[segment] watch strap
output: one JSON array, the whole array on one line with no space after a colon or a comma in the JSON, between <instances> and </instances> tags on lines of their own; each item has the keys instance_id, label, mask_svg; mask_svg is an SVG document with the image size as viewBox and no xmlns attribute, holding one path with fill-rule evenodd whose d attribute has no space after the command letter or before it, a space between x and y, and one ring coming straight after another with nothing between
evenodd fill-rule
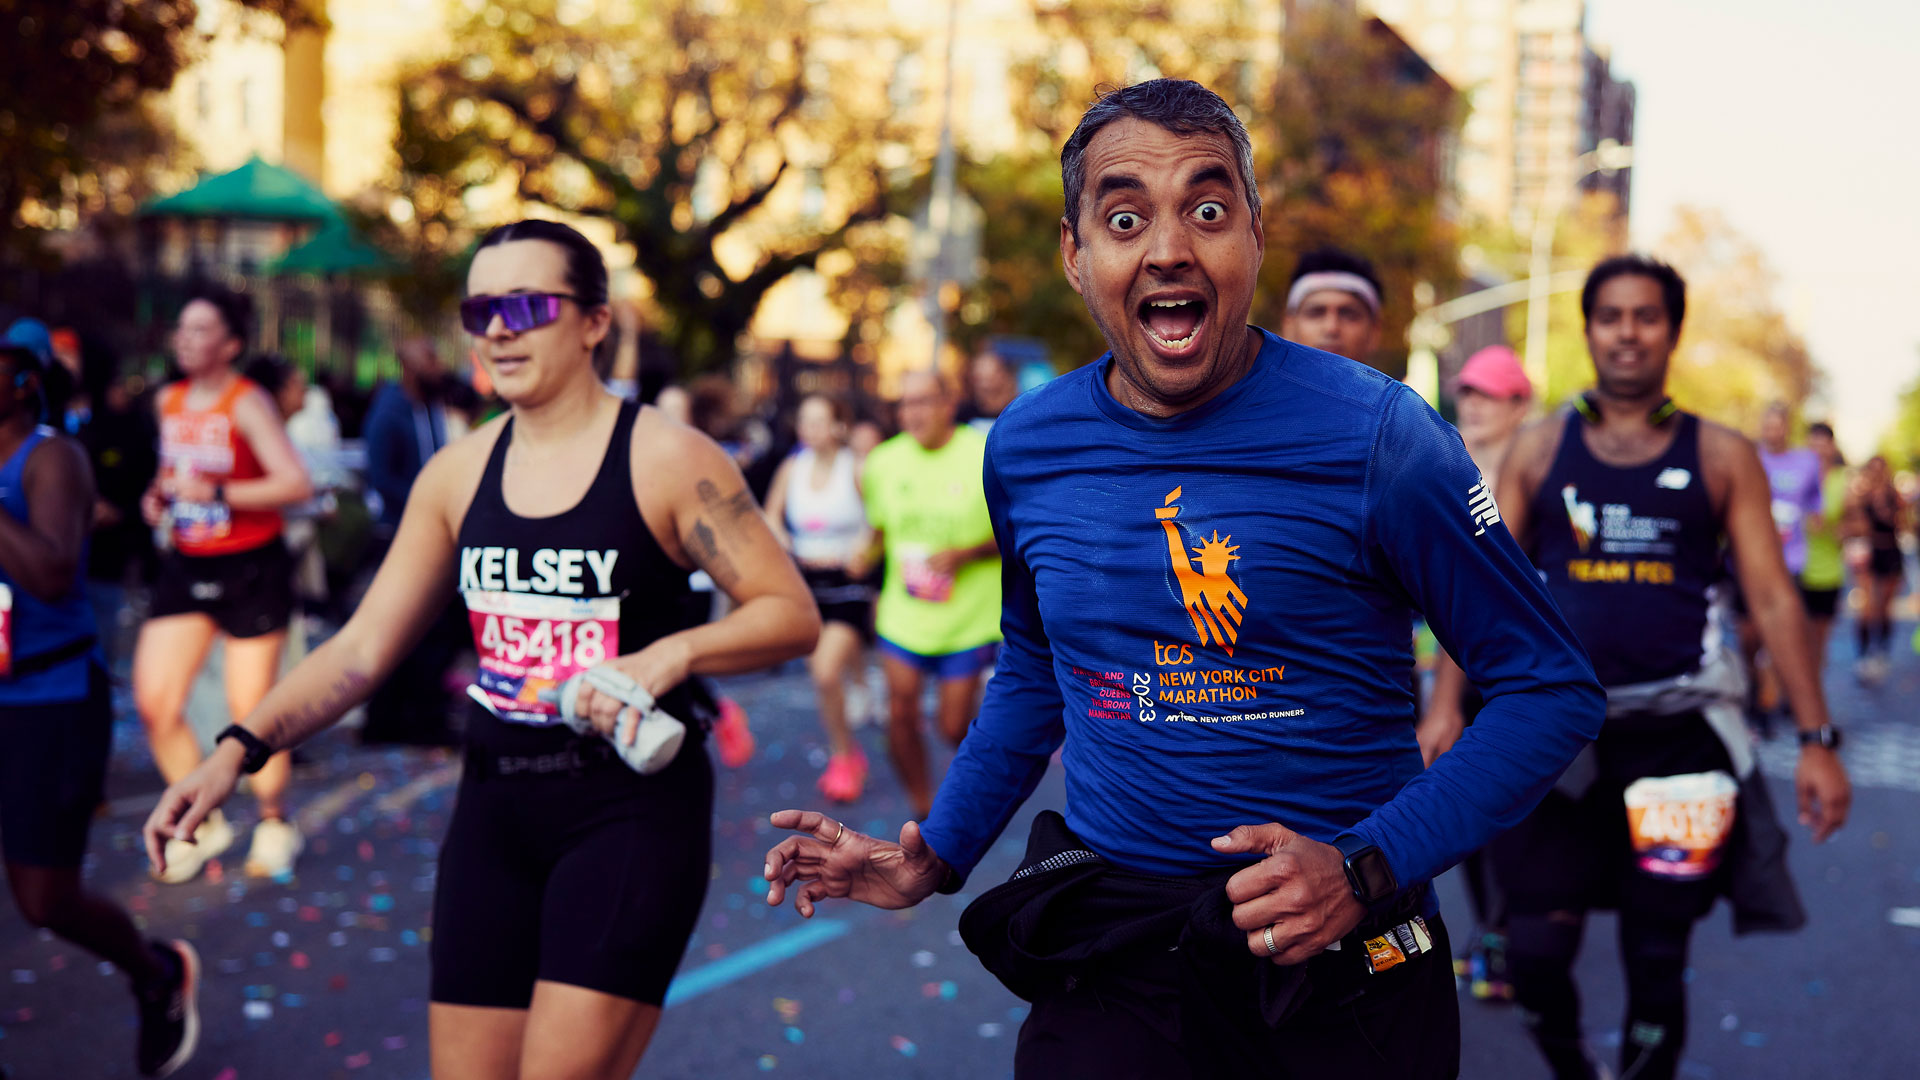
<instances>
[{"instance_id":1,"label":"watch strap","mask_svg":"<svg viewBox=\"0 0 1920 1080\"><path fill-rule=\"evenodd\" d=\"M247 774L257 773L271 757L274 751L269 745L253 733L234 723L225 729L216 737L216 743L231 738L240 743L243 749L242 771Z\"/></svg>"}]
</instances>

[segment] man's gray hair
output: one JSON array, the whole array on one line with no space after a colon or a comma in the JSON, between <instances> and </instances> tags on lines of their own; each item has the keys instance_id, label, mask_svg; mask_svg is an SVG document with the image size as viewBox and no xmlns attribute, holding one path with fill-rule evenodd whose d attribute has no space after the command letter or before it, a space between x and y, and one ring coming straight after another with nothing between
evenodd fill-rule
<instances>
[{"instance_id":1,"label":"man's gray hair","mask_svg":"<svg viewBox=\"0 0 1920 1080\"><path fill-rule=\"evenodd\" d=\"M1179 135L1208 134L1223 135L1233 144L1246 197L1256 219L1261 211L1261 198L1254 171L1251 143L1243 123L1221 97L1195 81L1163 78L1102 92L1085 113L1062 149L1061 158L1066 218L1076 238L1085 171L1083 160L1087 145L1104 126L1129 116L1148 121Z\"/></svg>"}]
</instances>

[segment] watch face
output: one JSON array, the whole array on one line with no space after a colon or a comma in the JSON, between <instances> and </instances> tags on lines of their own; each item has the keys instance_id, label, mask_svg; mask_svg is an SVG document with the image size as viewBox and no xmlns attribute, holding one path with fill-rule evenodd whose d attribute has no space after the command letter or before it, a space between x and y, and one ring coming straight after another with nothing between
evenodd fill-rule
<instances>
[{"instance_id":1,"label":"watch face","mask_svg":"<svg viewBox=\"0 0 1920 1080\"><path fill-rule=\"evenodd\" d=\"M1377 848L1369 848L1353 856L1351 864L1366 895L1365 899L1370 902L1382 899L1394 891L1397 885L1383 853Z\"/></svg>"}]
</instances>

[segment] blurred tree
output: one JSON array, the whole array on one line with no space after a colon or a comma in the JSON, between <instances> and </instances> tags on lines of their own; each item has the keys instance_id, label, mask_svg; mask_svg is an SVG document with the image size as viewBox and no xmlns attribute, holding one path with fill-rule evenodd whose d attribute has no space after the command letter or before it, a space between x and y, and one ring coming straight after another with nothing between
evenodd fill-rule
<instances>
[{"instance_id":1,"label":"blurred tree","mask_svg":"<svg viewBox=\"0 0 1920 1080\"><path fill-rule=\"evenodd\" d=\"M1737 232L1718 211L1683 206L1676 209L1674 222L1657 249L1688 281L1687 318L1668 384L1676 400L1688 408L1751 435L1755 433L1768 403L1778 399L1798 408L1820 384L1821 376L1801 335L1791 328L1776 302L1777 278L1757 245Z\"/></svg>"},{"instance_id":2,"label":"blurred tree","mask_svg":"<svg viewBox=\"0 0 1920 1080\"><path fill-rule=\"evenodd\" d=\"M147 96L168 88L202 39L195 26L199 10L195 0L9 0L0 6L0 64L6 69L7 93L0 101L0 254L32 258L44 229L73 224L62 211L103 209L122 213L139 193L143 166L164 159L169 142L164 125L148 107ZM236 0L241 6L279 16L283 24L311 25L305 0Z\"/></svg>"},{"instance_id":3,"label":"blurred tree","mask_svg":"<svg viewBox=\"0 0 1920 1080\"><path fill-rule=\"evenodd\" d=\"M954 340L969 354L991 336L1013 335L1037 338L1046 343L1055 360L1073 368L1104 353L1107 344L1064 275L1060 259L1059 236L1063 197L1058 166L1048 160L1032 162L1001 156L984 163L965 163L957 180L982 209L981 256L989 268L968 289L958 309Z\"/></svg>"},{"instance_id":4,"label":"blurred tree","mask_svg":"<svg viewBox=\"0 0 1920 1080\"><path fill-rule=\"evenodd\" d=\"M783 278L847 243L855 229L885 217L888 176L878 160L898 140L885 84L893 41L827 49L817 31L818 6L803 0L667 0L598 4L569 0L528 0L518 3L468 3L454 22L447 56L403 74L398 145L402 163L400 193L409 206L396 225L413 237L417 257L460 248L480 223L473 207L504 194L560 212L608 221L616 239L634 246L637 267L651 283L663 340L689 374L727 364L765 294Z\"/></svg>"},{"instance_id":5,"label":"blurred tree","mask_svg":"<svg viewBox=\"0 0 1920 1080\"><path fill-rule=\"evenodd\" d=\"M1899 396L1895 418L1880 441L1877 451L1886 456L1895 470L1920 468L1920 377L1906 386Z\"/></svg>"},{"instance_id":6,"label":"blurred tree","mask_svg":"<svg viewBox=\"0 0 1920 1080\"><path fill-rule=\"evenodd\" d=\"M1458 280L1458 232L1444 211L1445 158L1465 117L1463 99L1382 21L1357 17L1337 4L1298 5L1286 33L1287 54L1272 105L1258 110L1253 133L1257 155L1266 141L1265 186L1275 200L1266 210L1268 257L1261 274L1265 304L1254 312L1277 328L1295 255L1322 246L1338 246L1371 259L1384 284L1381 347L1371 363L1397 378L1405 377L1415 286L1424 281L1444 296Z\"/></svg>"},{"instance_id":7,"label":"blurred tree","mask_svg":"<svg viewBox=\"0 0 1920 1080\"><path fill-rule=\"evenodd\" d=\"M1056 153L1099 88L1164 76L1194 79L1225 97L1249 128L1263 200L1268 250L1253 314L1256 323L1279 329L1288 280L1298 253L1332 244L1372 259L1386 287L1382 348L1371 362L1397 377L1404 375L1415 284L1424 281L1444 290L1456 279L1457 236L1442 211L1444 155L1464 116L1455 93L1384 24L1336 5L1299 5L1283 33L1276 24L1269 39L1245 9L1231 5L1211 9L1218 25L1196 27L1193 7L1160 0L1035 0L1034 11L1044 37L1013 65L1015 111L1035 135L1020 157L976 170L987 185L968 189L984 205L1026 195L1048 199L1039 214L988 210L985 248L990 269L983 282L990 329L1038 333L1075 364L1091 358L1102 346L1058 268L1057 215L1061 202ZM1000 310L1009 301L1021 306L1017 314Z\"/></svg>"}]
</instances>

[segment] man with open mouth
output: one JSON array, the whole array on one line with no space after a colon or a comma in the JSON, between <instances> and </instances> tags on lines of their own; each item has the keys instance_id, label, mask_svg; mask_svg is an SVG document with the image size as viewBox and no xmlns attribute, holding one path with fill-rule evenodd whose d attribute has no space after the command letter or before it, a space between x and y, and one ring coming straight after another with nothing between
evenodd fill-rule
<instances>
[{"instance_id":1,"label":"man with open mouth","mask_svg":"<svg viewBox=\"0 0 1920 1080\"><path fill-rule=\"evenodd\" d=\"M768 852L769 903L792 893L803 916L828 896L899 908L960 887L1062 748L1068 806L1037 816L1021 870L966 909L960 932L988 969L1034 1005L1018 1038L1017 1077L1456 1077L1460 1027L1447 939L1428 881L1526 812L1600 727L1605 703L1587 660L1502 523L1458 435L1411 390L1370 368L1247 325L1265 246L1247 131L1222 99L1192 81L1156 80L1108 93L1091 106L1063 150L1062 264L1111 349L1096 361L1014 401L989 435L983 481L1003 564L1002 649L997 674L924 823L905 822L897 844L863 834L820 812L780 810L772 824L797 831ZM1426 771L1414 735L1409 617L1419 608L1488 700L1476 725Z\"/></svg>"}]
</instances>

